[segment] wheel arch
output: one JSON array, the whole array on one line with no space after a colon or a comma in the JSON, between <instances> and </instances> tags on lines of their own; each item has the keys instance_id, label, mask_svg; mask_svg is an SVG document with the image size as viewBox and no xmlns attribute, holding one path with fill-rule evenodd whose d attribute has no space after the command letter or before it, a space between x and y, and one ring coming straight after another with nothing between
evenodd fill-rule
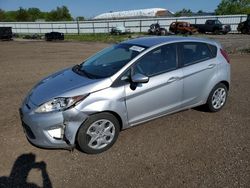
<instances>
[{"instance_id":1,"label":"wheel arch","mask_svg":"<svg viewBox=\"0 0 250 188\"><path fill-rule=\"evenodd\" d=\"M119 114L113 111L104 111L99 113L109 113L116 117L119 123L120 129L121 131L123 128L123 123L122 119Z\"/></svg>"},{"instance_id":2,"label":"wheel arch","mask_svg":"<svg viewBox=\"0 0 250 188\"><path fill-rule=\"evenodd\" d=\"M230 86L229 82L224 80L224 81L219 82L218 84L221 83L225 85L228 91L229 91L230 87ZM216 85L217 85L217 84L216 83Z\"/></svg>"},{"instance_id":3,"label":"wheel arch","mask_svg":"<svg viewBox=\"0 0 250 188\"><path fill-rule=\"evenodd\" d=\"M213 32L220 30L221 29L217 26L216 25L213 29Z\"/></svg>"},{"instance_id":4,"label":"wheel arch","mask_svg":"<svg viewBox=\"0 0 250 188\"><path fill-rule=\"evenodd\" d=\"M211 87L206 97L206 100L203 102L207 102L208 99L211 92L214 88L216 86L221 83L225 85L228 91L229 91L230 85L228 81L224 80L218 82L214 85L212 86L214 87Z\"/></svg>"},{"instance_id":5,"label":"wheel arch","mask_svg":"<svg viewBox=\"0 0 250 188\"><path fill-rule=\"evenodd\" d=\"M118 120L120 129L119 131L121 131L123 128L122 119L119 115L119 114L113 111L110 111L106 110L108 111L103 111L94 113L89 115L88 118L86 118L78 128L76 133L75 135L74 142L74 146L78 149L79 149L79 145L78 140L77 138L80 130L83 125L84 127L84 124L88 119L90 116L103 113L107 113L111 114Z\"/></svg>"},{"instance_id":6,"label":"wheel arch","mask_svg":"<svg viewBox=\"0 0 250 188\"><path fill-rule=\"evenodd\" d=\"M117 119L119 123L120 129L121 131L123 128L123 121L119 114L113 111L108 110L97 112L96 112L89 115L89 117L83 121L80 127L79 126L77 133L82 125L83 127L83 125L87 120L90 116L103 113L108 113L113 115Z\"/></svg>"}]
</instances>

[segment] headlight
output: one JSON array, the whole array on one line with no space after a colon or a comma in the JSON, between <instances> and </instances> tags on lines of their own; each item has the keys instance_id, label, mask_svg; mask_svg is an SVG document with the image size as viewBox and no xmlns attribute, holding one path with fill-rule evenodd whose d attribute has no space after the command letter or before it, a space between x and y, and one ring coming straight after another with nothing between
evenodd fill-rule
<instances>
[{"instance_id":1,"label":"headlight","mask_svg":"<svg viewBox=\"0 0 250 188\"><path fill-rule=\"evenodd\" d=\"M52 100L45 103L38 107L35 111L37 113L43 113L55 111L62 111L67 109L75 105L79 102L85 99L88 95L83 95L85 96L79 96L71 97L65 98L67 97L60 97L53 99Z\"/></svg>"}]
</instances>

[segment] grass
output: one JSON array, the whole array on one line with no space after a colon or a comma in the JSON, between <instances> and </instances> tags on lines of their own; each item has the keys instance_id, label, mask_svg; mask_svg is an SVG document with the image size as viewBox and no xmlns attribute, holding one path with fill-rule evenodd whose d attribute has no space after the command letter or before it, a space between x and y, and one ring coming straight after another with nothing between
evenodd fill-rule
<instances>
[{"instance_id":1,"label":"grass","mask_svg":"<svg viewBox=\"0 0 250 188\"><path fill-rule=\"evenodd\" d=\"M115 43L117 43L126 40L133 37L132 36L131 34L120 35L102 34L81 34L79 35L65 35L65 40L72 41L81 41L98 42Z\"/></svg>"},{"instance_id":2,"label":"grass","mask_svg":"<svg viewBox=\"0 0 250 188\"><path fill-rule=\"evenodd\" d=\"M241 49L240 51L241 53L245 53L250 54L250 48L244 48L246 49Z\"/></svg>"}]
</instances>

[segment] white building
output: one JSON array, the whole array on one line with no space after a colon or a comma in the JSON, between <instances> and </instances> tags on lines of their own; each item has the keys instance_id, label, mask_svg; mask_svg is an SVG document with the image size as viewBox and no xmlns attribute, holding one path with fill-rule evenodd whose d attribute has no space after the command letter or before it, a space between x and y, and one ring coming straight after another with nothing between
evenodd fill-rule
<instances>
[{"instance_id":1,"label":"white building","mask_svg":"<svg viewBox=\"0 0 250 188\"><path fill-rule=\"evenodd\" d=\"M134 10L122 11L116 12L104 13L97 16L92 19L103 19L101 20L108 19L116 19L133 18L140 18L157 17L161 17L172 16L173 13L165 9L161 8L152 8L148 9L144 9Z\"/></svg>"}]
</instances>

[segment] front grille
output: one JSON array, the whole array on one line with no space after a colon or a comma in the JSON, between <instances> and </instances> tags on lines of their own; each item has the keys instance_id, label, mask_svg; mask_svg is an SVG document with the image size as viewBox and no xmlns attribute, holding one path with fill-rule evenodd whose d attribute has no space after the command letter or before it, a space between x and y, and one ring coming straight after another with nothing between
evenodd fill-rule
<instances>
[{"instance_id":1,"label":"front grille","mask_svg":"<svg viewBox=\"0 0 250 188\"><path fill-rule=\"evenodd\" d=\"M36 138L31 129L28 125L23 122L22 121L22 125L25 130L26 133L29 138L34 139Z\"/></svg>"}]
</instances>

